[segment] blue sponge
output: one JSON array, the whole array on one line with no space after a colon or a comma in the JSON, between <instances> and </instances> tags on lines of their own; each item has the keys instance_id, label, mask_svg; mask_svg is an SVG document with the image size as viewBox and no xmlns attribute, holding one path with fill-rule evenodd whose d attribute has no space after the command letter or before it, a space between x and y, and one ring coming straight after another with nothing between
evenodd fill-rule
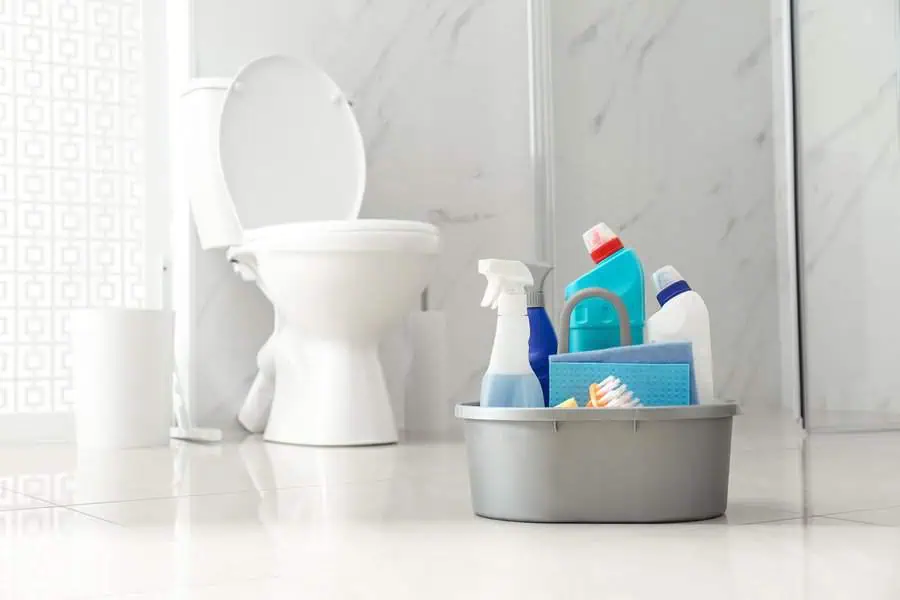
<instances>
[{"instance_id":1,"label":"blue sponge","mask_svg":"<svg viewBox=\"0 0 900 600\"><path fill-rule=\"evenodd\" d=\"M691 404L697 404L695 376L694 372L692 347L690 342L665 342L659 343L617 347L600 350L554 355L550 357L550 363L623 363L656 364L685 363L690 365L690 392Z\"/></svg>"}]
</instances>

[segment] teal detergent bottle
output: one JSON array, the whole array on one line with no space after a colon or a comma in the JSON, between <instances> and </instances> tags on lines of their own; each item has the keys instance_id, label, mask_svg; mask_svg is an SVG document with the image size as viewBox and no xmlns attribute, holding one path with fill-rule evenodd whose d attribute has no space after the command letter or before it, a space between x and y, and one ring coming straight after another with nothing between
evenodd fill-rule
<instances>
[{"instance_id":1,"label":"teal detergent bottle","mask_svg":"<svg viewBox=\"0 0 900 600\"><path fill-rule=\"evenodd\" d=\"M604 288L618 295L623 301L629 313L632 340L635 345L643 343L645 322L644 279L642 266L634 250L624 247L618 236L603 222L585 233L583 238L591 257L597 265L589 272L570 283L565 290L566 301L581 290L596 287ZM570 323L569 352L576 352L596 350L620 346L618 318L611 304L602 299L594 298L580 302L573 312Z\"/></svg>"}]
</instances>

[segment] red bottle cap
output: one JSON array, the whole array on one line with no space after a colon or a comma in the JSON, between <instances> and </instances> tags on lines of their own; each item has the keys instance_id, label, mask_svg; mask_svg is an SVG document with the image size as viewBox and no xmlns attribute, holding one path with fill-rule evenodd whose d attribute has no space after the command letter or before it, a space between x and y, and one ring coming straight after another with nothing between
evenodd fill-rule
<instances>
[{"instance_id":1,"label":"red bottle cap","mask_svg":"<svg viewBox=\"0 0 900 600\"><path fill-rule=\"evenodd\" d=\"M595 263L599 263L613 254L624 248L623 244L616 234L605 223L601 223L584 233L583 238L586 247L592 259Z\"/></svg>"}]
</instances>

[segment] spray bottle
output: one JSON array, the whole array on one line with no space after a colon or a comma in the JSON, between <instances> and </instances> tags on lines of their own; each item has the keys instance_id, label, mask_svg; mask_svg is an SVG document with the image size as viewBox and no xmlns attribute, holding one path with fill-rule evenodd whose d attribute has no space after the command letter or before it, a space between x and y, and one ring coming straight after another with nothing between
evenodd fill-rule
<instances>
[{"instance_id":1,"label":"spray bottle","mask_svg":"<svg viewBox=\"0 0 900 600\"><path fill-rule=\"evenodd\" d=\"M537 408L545 406L540 384L529 363L529 345L530 327L527 312L525 287L533 285L534 281L528 268L522 262L494 259L479 260L479 272L487 277L488 283L481 305L485 307L489 306L498 310L497 326L490 361L482 383L480 406L487 407Z\"/></svg>"},{"instance_id":2,"label":"spray bottle","mask_svg":"<svg viewBox=\"0 0 900 600\"><path fill-rule=\"evenodd\" d=\"M541 385L545 406L549 406L549 357L557 353L558 349L558 341L550 318L545 307L544 284L553 267L545 264L526 264L534 280L534 285L528 290L527 299L527 311L530 328L529 349L529 359L531 366Z\"/></svg>"}]
</instances>

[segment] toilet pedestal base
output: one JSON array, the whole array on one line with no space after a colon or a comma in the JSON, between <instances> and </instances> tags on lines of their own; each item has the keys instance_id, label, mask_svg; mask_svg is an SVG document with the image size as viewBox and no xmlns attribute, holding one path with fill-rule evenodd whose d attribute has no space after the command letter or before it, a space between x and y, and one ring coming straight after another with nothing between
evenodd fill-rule
<instances>
[{"instance_id":1,"label":"toilet pedestal base","mask_svg":"<svg viewBox=\"0 0 900 600\"><path fill-rule=\"evenodd\" d=\"M307 340L297 345L288 343L281 350L276 360L275 379L275 396L264 439L268 441L292 444L320 446L349 446L391 444L398 442L398 435L377 350L377 344L345 341L313 341Z\"/></svg>"}]
</instances>

